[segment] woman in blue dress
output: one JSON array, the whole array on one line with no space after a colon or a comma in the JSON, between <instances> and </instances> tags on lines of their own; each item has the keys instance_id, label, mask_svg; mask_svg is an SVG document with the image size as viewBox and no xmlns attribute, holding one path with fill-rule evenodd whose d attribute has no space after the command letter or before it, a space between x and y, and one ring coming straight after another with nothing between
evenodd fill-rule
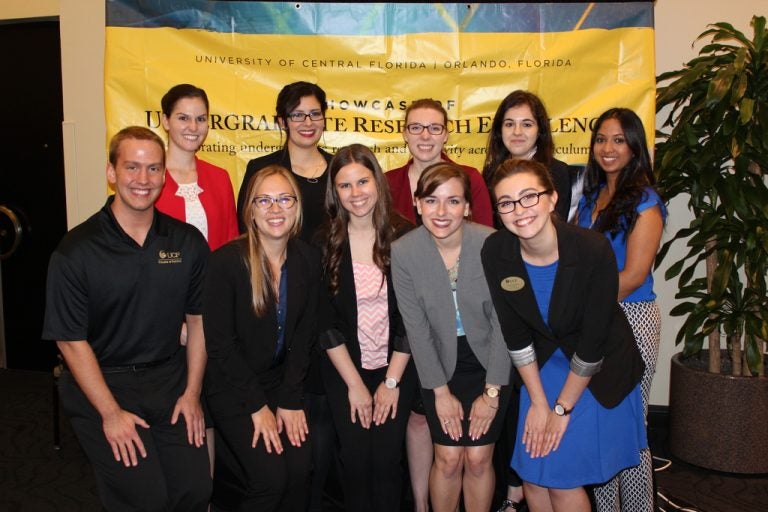
<instances>
[{"instance_id":1,"label":"woman in blue dress","mask_svg":"<svg viewBox=\"0 0 768 512\"><path fill-rule=\"evenodd\" d=\"M482 254L483 267L505 340L523 382L516 442L510 466L523 478L525 497L531 510L578 511L589 510L589 500L583 486L607 481L620 471L638 464L640 451L647 444L639 384L644 366L628 324L616 301L618 281L615 258L607 239L599 234L552 218L558 197L546 168L541 163L514 158L499 165L491 186L496 206L505 228L487 238Z\"/></svg>"},{"instance_id":2,"label":"woman in blue dress","mask_svg":"<svg viewBox=\"0 0 768 512\"><path fill-rule=\"evenodd\" d=\"M609 241L615 254L619 273L618 301L632 328L637 345L645 364L641 385L644 411L646 416L651 385L659 352L660 332L660 314L653 290L652 266L659 246L666 214L665 205L654 188L655 181L642 122L634 112L625 108L611 108L598 118L591 139L589 160L586 171L584 195L580 201L577 219L580 226L593 229L604 234ZM629 512L649 512L655 509L652 479L652 464L650 450L641 451L641 465L623 471L608 483L595 488L597 511L612 511L618 509Z\"/></svg>"}]
</instances>

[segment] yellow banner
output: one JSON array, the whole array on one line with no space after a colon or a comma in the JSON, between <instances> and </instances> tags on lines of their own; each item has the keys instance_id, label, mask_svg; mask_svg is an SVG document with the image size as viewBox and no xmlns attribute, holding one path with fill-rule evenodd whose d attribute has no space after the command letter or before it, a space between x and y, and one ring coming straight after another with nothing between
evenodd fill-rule
<instances>
[{"instance_id":1,"label":"yellow banner","mask_svg":"<svg viewBox=\"0 0 768 512\"><path fill-rule=\"evenodd\" d=\"M648 143L653 144L655 75L654 62L654 35L652 27L586 28L580 26L573 30L540 32L479 32L453 31L375 35L248 33L214 31L196 28L107 26L106 105L108 137L129 124L148 126L165 138L160 122L160 97L176 83L191 83L206 90L210 100L210 132L199 156L228 170L238 188L248 160L279 149L285 141L274 120L276 95L286 83L303 80L319 83L328 95L326 130L320 145L331 152L354 141L371 147L385 170L404 164L409 156L402 137L404 108L414 99L429 97L439 100L448 109L450 134L446 150L453 160L482 168L491 120L500 101L514 89L528 89L543 99L551 118L557 158L573 164L586 164L592 122L606 109L616 106L632 108L640 115L648 131Z\"/></svg>"}]
</instances>

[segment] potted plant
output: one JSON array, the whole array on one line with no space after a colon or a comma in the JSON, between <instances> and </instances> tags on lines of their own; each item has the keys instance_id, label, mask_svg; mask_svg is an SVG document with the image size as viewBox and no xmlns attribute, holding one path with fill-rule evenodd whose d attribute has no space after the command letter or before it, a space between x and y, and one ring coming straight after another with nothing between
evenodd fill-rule
<instances>
[{"instance_id":1,"label":"potted plant","mask_svg":"<svg viewBox=\"0 0 768 512\"><path fill-rule=\"evenodd\" d=\"M768 439L763 435L768 421L768 381L765 377L765 341L768 337L768 300L766 296L766 275L768 271L768 190L765 173L768 168L768 34L765 17L752 17L753 35L751 39L728 23L714 23L698 37L711 39L683 69L658 75L657 112L664 112L664 121L657 135L655 166L661 193L668 200L685 193L694 219L661 247L656 262L657 268L674 244L685 243L688 252L671 264L665 274L666 280L678 278L680 303L669 314L686 318L676 337L676 343L683 343L683 351L673 357L670 387L670 448L678 458L716 470L750 473L768 472ZM721 353L721 336L725 336L726 348ZM699 275L703 261L706 275ZM702 350L705 338L708 342L708 350Z\"/></svg>"}]
</instances>

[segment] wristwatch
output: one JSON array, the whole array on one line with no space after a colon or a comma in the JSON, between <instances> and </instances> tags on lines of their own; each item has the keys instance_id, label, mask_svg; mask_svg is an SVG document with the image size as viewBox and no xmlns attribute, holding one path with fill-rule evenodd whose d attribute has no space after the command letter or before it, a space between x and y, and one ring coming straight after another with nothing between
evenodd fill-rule
<instances>
[{"instance_id":1,"label":"wristwatch","mask_svg":"<svg viewBox=\"0 0 768 512\"><path fill-rule=\"evenodd\" d=\"M490 398L497 398L499 395L499 388L493 387L486 387L484 391L485 395L489 397Z\"/></svg>"},{"instance_id":2,"label":"wristwatch","mask_svg":"<svg viewBox=\"0 0 768 512\"><path fill-rule=\"evenodd\" d=\"M561 416L565 416L570 415L573 409L567 409L564 405L559 402L556 402L553 409L556 415Z\"/></svg>"},{"instance_id":3,"label":"wristwatch","mask_svg":"<svg viewBox=\"0 0 768 512\"><path fill-rule=\"evenodd\" d=\"M399 382L395 378L391 377L387 377L384 382L386 388L389 389L395 389L399 386Z\"/></svg>"}]
</instances>

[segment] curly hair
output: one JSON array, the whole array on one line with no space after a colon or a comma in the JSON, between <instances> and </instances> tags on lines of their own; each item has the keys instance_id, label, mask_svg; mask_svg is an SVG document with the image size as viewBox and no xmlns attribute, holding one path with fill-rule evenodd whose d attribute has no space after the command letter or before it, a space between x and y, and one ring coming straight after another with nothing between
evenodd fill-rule
<instances>
[{"instance_id":1,"label":"curly hair","mask_svg":"<svg viewBox=\"0 0 768 512\"><path fill-rule=\"evenodd\" d=\"M611 108L602 114L597 120L591 135L589 157L585 172L584 193L585 201L590 210L595 207L600 190L607 182L606 174L597 161L594 152L596 138L604 122L610 119L616 119L621 127L628 147L632 153L632 159L619 173L614 194L609 203L604 209L598 212L593 228L600 232L609 233L613 239L618 235L627 236L633 229L637 219L637 206L643 199L645 188L654 186L656 182L653 172L644 129L642 122L635 112L626 108Z\"/></svg>"}]
</instances>

